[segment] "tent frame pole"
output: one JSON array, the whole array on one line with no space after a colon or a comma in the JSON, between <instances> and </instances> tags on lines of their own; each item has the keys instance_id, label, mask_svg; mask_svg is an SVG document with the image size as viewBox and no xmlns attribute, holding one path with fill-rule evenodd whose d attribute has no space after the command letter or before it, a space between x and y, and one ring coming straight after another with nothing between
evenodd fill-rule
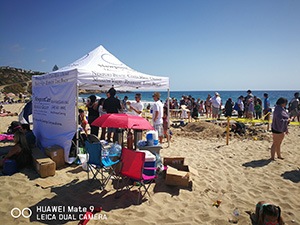
<instances>
[{"instance_id":1,"label":"tent frame pole","mask_svg":"<svg viewBox=\"0 0 300 225\"><path fill-rule=\"evenodd\" d=\"M76 105L75 109L76 123L76 147L77 157L80 152L79 151L79 136L78 131L79 117L78 119L79 115L79 111L78 109L79 103L78 105L79 92L79 88L77 84L76 85L76 102L75 106Z\"/></svg>"},{"instance_id":2,"label":"tent frame pole","mask_svg":"<svg viewBox=\"0 0 300 225\"><path fill-rule=\"evenodd\" d=\"M168 87L167 92L168 92L167 97L167 126L168 126L167 130L167 134L168 148L170 145L170 90Z\"/></svg>"}]
</instances>

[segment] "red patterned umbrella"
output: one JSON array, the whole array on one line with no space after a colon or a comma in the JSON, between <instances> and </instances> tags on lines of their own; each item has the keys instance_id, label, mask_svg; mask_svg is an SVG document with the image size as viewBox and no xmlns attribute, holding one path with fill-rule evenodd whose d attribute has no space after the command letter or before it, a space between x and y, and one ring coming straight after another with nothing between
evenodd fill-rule
<instances>
[{"instance_id":1,"label":"red patterned umbrella","mask_svg":"<svg viewBox=\"0 0 300 225\"><path fill-rule=\"evenodd\" d=\"M105 114L93 121L91 125L94 126L102 127L121 128L126 129L147 130L154 130L153 126L144 118L139 116L127 114L121 114L115 113L117 114Z\"/></svg>"}]
</instances>

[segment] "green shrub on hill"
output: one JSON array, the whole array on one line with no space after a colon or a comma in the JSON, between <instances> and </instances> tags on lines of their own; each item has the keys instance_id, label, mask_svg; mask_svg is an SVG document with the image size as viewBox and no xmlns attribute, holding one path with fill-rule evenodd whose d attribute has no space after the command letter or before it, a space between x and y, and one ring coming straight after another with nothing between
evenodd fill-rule
<instances>
[{"instance_id":1,"label":"green shrub on hill","mask_svg":"<svg viewBox=\"0 0 300 225\"><path fill-rule=\"evenodd\" d=\"M17 68L9 67L0 67L0 91L9 93L11 92L17 94L21 92L24 93L32 93L31 89L32 87L31 80L33 75L39 75L44 74L43 72L39 72L35 71L21 69Z\"/></svg>"}]
</instances>

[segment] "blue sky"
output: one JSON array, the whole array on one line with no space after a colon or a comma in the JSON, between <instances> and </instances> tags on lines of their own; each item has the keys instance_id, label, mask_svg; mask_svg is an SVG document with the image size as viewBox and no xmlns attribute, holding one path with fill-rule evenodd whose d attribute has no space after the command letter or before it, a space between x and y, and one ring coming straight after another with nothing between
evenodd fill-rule
<instances>
[{"instance_id":1,"label":"blue sky","mask_svg":"<svg viewBox=\"0 0 300 225\"><path fill-rule=\"evenodd\" d=\"M59 67L66 66L95 48L101 45L130 67L144 73L170 77L171 90L299 90L300 82L300 0L189 0L185 1L179 0L91 0L87 1L77 0L51 0L46 1L34 0L0 0L0 27L1 31L0 44L0 66L9 66L46 72L51 71L55 63Z\"/></svg>"}]
</instances>

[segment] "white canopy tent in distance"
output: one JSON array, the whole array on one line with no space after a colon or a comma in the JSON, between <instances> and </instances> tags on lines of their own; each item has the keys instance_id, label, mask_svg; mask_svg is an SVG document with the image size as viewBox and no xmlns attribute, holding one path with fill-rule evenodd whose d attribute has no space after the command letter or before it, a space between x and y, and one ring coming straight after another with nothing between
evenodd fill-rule
<instances>
[{"instance_id":1,"label":"white canopy tent in distance","mask_svg":"<svg viewBox=\"0 0 300 225\"><path fill-rule=\"evenodd\" d=\"M106 50L103 46L100 46L69 65L57 70L44 75L32 76L32 85L33 131L36 136L41 148L45 148L54 145L61 145L64 149L66 163L71 163L76 159L69 156L71 146L73 137L77 130L78 108L78 94L79 89L100 91L101 90L107 90L113 87L118 91L143 90L168 90L168 102L169 100L169 77L153 76L136 71L126 65Z\"/></svg>"}]
</instances>

